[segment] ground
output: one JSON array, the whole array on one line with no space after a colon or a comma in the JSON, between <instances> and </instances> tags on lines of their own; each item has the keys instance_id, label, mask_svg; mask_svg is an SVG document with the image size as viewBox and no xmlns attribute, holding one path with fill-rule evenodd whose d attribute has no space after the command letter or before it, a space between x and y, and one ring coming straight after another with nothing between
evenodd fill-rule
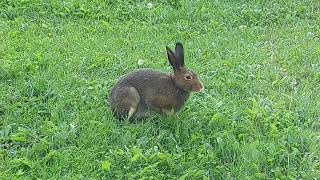
<instances>
[{"instance_id":1,"label":"ground","mask_svg":"<svg viewBox=\"0 0 320 180\"><path fill-rule=\"evenodd\" d=\"M318 179L320 175L320 6L317 0L289 1L263 0L241 1L126 1L116 0L105 2L94 1L22 0L0 1L0 178L5 179L129 179L133 178L166 179ZM166 58L165 45L173 48L176 41L183 42L185 49L186 65L196 71L206 87L204 93L193 94L178 118L154 116L137 123L120 122L113 117L107 103L107 95L112 86L123 74L142 67L154 68L167 72L172 72Z\"/></svg>"}]
</instances>

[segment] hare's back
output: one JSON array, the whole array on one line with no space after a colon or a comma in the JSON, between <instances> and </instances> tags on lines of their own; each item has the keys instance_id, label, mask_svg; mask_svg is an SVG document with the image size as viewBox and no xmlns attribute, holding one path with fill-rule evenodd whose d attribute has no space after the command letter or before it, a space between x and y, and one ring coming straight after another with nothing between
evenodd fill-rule
<instances>
[{"instance_id":1,"label":"hare's back","mask_svg":"<svg viewBox=\"0 0 320 180\"><path fill-rule=\"evenodd\" d=\"M140 92L150 89L154 89L172 86L173 84L171 77L169 74L157 70L151 69L140 69L127 74L122 80L134 87Z\"/></svg>"},{"instance_id":2,"label":"hare's back","mask_svg":"<svg viewBox=\"0 0 320 180\"><path fill-rule=\"evenodd\" d=\"M166 73L153 69L141 69L134 71L126 75L125 79L131 84L134 85L141 85L145 86L147 85L154 86L158 86L159 84L166 83L169 81L171 81L171 76Z\"/></svg>"}]
</instances>

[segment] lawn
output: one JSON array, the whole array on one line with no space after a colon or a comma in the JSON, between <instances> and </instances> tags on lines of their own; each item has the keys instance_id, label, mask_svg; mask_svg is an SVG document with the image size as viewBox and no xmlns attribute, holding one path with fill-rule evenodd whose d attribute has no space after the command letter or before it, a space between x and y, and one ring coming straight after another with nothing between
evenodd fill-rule
<instances>
[{"instance_id":1,"label":"lawn","mask_svg":"<svg viewBox=\"0 0 320 180\"><path fill-rule=\"evenodd\" d=\"M317 0L267 1L261 0L243 1L199 1L129 1L113 0L105 2L83 0L79 1L39 0L1 0L0 6L0 179L135 179L139 178L156 179L314 179L320 178L320 4ZM197 72L205 86L205 93L196 93L191 96L179 118L156 116L134 123L119 121L113 117L107 102L107 95L113 84L124 74L139 68L153 68L168 72L172 71L166 58L165 46L173 47L178 40L185 46L186 65Z\"/></svg>"}]
</instances>

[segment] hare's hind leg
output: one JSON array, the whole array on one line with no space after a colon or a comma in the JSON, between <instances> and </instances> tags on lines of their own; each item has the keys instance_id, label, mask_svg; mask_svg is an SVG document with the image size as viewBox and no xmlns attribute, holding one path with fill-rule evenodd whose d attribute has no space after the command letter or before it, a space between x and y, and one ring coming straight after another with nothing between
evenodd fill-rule
<instances>
[{"instance_id":1,"label":"hare's hind leg","mask_svg":"<svg viewBox=\"0 0 320 180\"><path fill-rule=\"evenodd\" d=\"M140 96L138 92L134 87L130 86L131 87L126 86L124 87L119 88L114 92L116 92L113 98L114 101L116 105L115 108L118 114L119 114L123 117L127 117L129 119L136 113L140 99Z\"/></svg>"},{"instance_id":2,"label":"hare's hind leg","mask_svg":"<svg viewBox=\"0 0 320 180\"><path fill-rule=\"evenodd\" d=\"M131 118L136 111L138 109L135 107L129 107L128 116L127 116L129 120Z\"/></svg>"},{"instance_id":3,"label":"hare's hind leg","mask_svg":"<svg viewBox=\"0 0 320 180\"><path fill-rule=\"evenodd\" d=\"M138 105L140 100L140 96L137 90L135 89L137 88L132 87L128 87L128 96L126 100L128 105L128 114L127 118L130 119L134 114L137 110Z\"/></svg>"}]
</instances>

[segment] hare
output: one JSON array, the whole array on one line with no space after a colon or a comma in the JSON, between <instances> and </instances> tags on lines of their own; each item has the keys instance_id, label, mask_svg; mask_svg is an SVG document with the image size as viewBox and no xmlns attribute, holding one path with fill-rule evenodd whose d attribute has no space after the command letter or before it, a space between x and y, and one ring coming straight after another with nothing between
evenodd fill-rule
<instances>
[{"instance_id":1,"label":"hare","mask_svg":"<svg viewBox=\"0 0 320 180\"><path fill-rule=\"evenodd\" d=\"M150 115L150 112L155 112L163 114L178 113L181 111L191 92L201 92L204 88L203 83L198 78L195 72L186 68L184 61L184 49L182 44L178 42L175 47L175 53L168 47L166 47L168 60L173 69L173 73L166 73L153 69L146 68L133 71L120 79L113 87L109 95L110 106L115 115L119 118L129 118L127 119L146 117Z\"/></svg>"}]
</instances>

